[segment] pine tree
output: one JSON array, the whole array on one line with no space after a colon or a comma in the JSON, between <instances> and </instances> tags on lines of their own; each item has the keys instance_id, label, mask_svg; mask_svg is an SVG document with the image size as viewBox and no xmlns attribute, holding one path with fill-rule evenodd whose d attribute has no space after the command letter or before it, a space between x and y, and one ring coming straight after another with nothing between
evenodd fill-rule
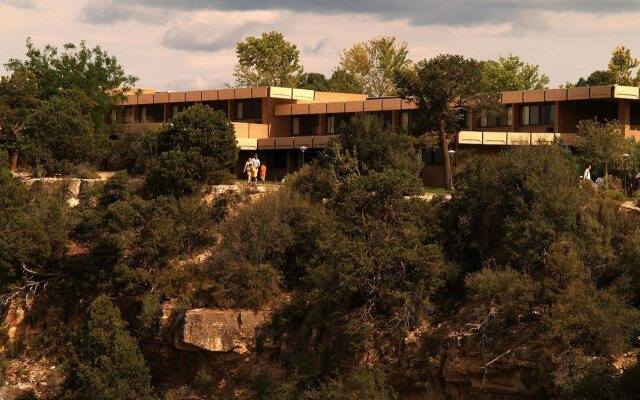
<instances>
[{"instance_id":1,"label":"pine tree","mask_svg":"<svg viewBox=\"0 0 640 400\"><path fill-rule=\"evenodd\" d=\"M91 305L87 312L86 320L82 328L78 331L69 347L69 359L67 364L68 374L65 397L71 399L104 400L153 399L149 371L139 347L126 329L126 323L122 319L119 311L107 296L101 294Z\"/></svg>"}]
</instances>

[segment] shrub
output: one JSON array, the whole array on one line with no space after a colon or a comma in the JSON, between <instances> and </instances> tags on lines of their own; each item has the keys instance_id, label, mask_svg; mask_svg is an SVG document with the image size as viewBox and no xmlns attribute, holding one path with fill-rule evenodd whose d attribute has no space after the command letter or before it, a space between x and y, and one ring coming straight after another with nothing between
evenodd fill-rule
<instances>
[{"instance_id":1,"label":"shrub","mask_svg":"<svg viewBox=\"0 0 640 400\"><path fill-rule=\"evenodd\" d=\"M633 339L640 329L640 311L630 307L612 291L599 289L589 284L574 283L559 297L557 303L550 309L548 336L555 345L563 349L578 349L586 355L605 356L612 354L618 354L629 349Z\"/></svg>"},{"instance_id":2,"label":"shrub","mask_svg":"<svg viewBox=\"0 0 640 400\"><path fill-rule=\"evenodd\" d=\"M41 102L29 116L26 122L25 135L27 143L23 159L32 167L42 165L48 173L69 173L73 164L88 163L95 165L105 155L107 146L107 135L97 132L91 117L92 101L81 90L63 90L63 91ZM66 110L62 114L59 110Z\"/></svg>"},{"instance_id":3,"label":"shrub","mask_svg":"<svg viewBox=\"0 0 640 400\"><path fill-rule=\"evenodd\" d=\"M217 112L206 106L198 104L173 117L170 123L165 125L158 135L158 161L147 176L146 187L154 196L165 195L182 196L188 194L198 193L203 184L218 184L233 180L229 172L236 162L238 157L238 150L233 126L224 116L221 112Z\"/></svg>"},{"instance_id":4,"label":"shrub","mask_svg":"<svg viewBox=\"0 0 640 400\"><path fill-rule=\"evenodd\" d=\"M501 270L495 270L488 267L465 278L465 282L470 302L477 307L475 313L476 318L485 318L489 313L489 307L495 306L498 318L504 323L509 325L527 318L535 303L536 295L539 288L532 278L523 273L509 269Z\"/></svg>"},{"instance_id":5,"label":"shrub","mask_svg":"<svg viewBox=\"0 0 640 400\"><path fill-rule=\"evenodd\" d=\"M69 354L66 367L68 374L65 384L66 388L65 398L104 400L139 399L152 399L152 393L149 371L141 352L137 345L126 329L126 324L121 318L119 310L115 307L109 298L103 295L94 300L87 312L85 321L81 329L76 333L72 342L69 347Z\"/></svg>"}]
</instances>

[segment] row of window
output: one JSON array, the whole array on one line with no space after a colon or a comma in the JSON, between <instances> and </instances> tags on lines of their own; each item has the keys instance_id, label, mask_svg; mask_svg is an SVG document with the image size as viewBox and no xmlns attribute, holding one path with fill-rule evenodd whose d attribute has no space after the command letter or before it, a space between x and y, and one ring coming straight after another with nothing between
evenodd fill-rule
<instances>
[{"instance_id":1,"label":"row of window","mask_svg":"<svg viewBox=\"0 0 640 400\"><path fill-rule=\"evenodd\" d=\"M118 124L139 122L137 123L159 123L164 121L164 104L154 104L150 105L139 105L134 116L133 107L122 107L116 111L115 119ZM262 103L261 99L235 101L235 111L234 120L243 121L251 121L260 122L262 118ZM201 104L203 104L212 108L217 111L221 111L228 117L228 101L206 101ZM177 103L171 104L169 111L169 118L197 103L192 102L190 103Z\"/></svg>"},{"instance_id":2,"label":"row of window","mask_svg":"<svg viewBox=\"0 0 640 400\"><path fill-rule=\"evenodd\" d=\"M553 125L555 122L555 105L551 104L536 104L534 105L525 105L520 107L520 118L519 125L523 126L540 125ZM493 115L483 114L478 119L478 126L482 128L493 127L508 127L513 125L513 110L512 106L505 106L499 115ZM465 128L469 127L467 122Z\"/></svg>"},{"instance_id":3,"label":"row of window","mask_svg":"<svg viewBox=\"0 0 640 400\"><path fill-rule=\"evenodd\" d=\"M352 113L348 114L341 114L315 115L310 115L296 116L292 117L291 126L291 136L306 135L316 135L321 134L320 129L320 118L326 118L326 134L337 134L341 125L350 121L357 114ZM408 130L411 122L410 112L404 111L400 113L399 125L402 130ZM388 124L392 125L392 112L374 113L379 116Z\"/></svg>"},{"instance_id":4,"label":"row of window","mask_svg":"<svg viewBox=\"0 0 640 400\"><path fill-rule=\"evenodd\" d=\"M133 107L124 107L116 111L116 123L129 123L133 122L148 123L154 123L163 122L164 114L164 104L155 104L153 105L142 105L137 108L136 115L133 115ZM534 104L520 107L520 126L539 125L550 125L554 124L555 105L551 104ZM235 101L235 114L233 119L239 121L251 121L260 122L262 118L262 99ZM505 106L502 112L498 115L481 115L477 120L477 124L480 128L501 127L508 127L513 125L513 106ZM319 115L309 115L292 117L292 136L309 133L317 134L319 127ZM355 114L332 114L326 115L327 129L327 134L335 134L340 125L344 122L348 122ZM228 101L210 101L202 103L218 111L222 111L228 117ZM401 111L399 125L404 130L408 130L411 122L411 112ZM178 103L171 105L169 119L195 103ZM463 129L471 128L471 114L462 111L462 119L460 124ZM391 112L378 113L390 124L391 120Z\"/></svg>"}]
</instances>

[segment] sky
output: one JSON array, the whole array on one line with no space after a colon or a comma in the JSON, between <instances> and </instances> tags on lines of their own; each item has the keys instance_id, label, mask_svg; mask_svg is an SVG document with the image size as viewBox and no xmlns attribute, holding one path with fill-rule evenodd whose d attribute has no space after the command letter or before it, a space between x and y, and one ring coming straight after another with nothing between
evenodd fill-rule
<instances>
[{"instance_id":1,"label":"sky","mask_svg":"<svg viewBox=\"0 0 640 400\"><path fill-rule=\"evenodd\" d=\"M297 45L306 72L320 72L330 76L342 49L375 36L395 35L399 41L408 43L410 58L416 61L443 53L454 53L479 59L492 59L511 53L540 66L540 70L551 77L551 86L557 86L567 81L575 81L597 69L605 69L613 48L620 44L630 48L640 58L640 0L313 0L0 0L0 65L9 59L24 57L26 37L31 37L36 46L55 45L85 40L89 46L99 45L117 58L128 73L139 78L138 86L166 90L193 90L223 87L225 83L234 84L232 73L236 60L234 46L248 36L259 36L262 32L274 30L282 32L287 40ZM6 73L0 66L0 76Z\"/></svg>"}]
</instances>

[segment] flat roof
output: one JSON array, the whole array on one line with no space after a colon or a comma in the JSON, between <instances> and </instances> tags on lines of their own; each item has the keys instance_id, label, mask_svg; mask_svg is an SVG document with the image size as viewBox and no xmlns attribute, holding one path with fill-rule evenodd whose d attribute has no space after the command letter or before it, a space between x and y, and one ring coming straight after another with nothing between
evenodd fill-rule
<instances>
[{"instance_id":1,"label":"flat roof","mask_svg":"<svg viewBox=\"0 0 640 400\"><path fill-rule=\"evenodd\" d=\"M625 99L636 100L640 99L640 88L629 86L607 85L602 86L580 87L549 89L532 90L520 91L511 91L503 92L501 96L501 102L504 104L521 103L527 103L574 100L605 99Z\"/></svg>"}]
</instances>

